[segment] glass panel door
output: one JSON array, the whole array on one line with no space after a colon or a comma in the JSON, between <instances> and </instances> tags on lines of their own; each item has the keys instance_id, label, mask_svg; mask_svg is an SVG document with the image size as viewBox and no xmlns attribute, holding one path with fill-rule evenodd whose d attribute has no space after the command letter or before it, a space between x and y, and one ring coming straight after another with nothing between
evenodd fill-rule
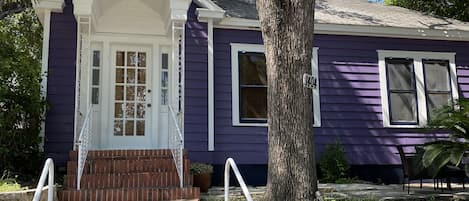
<instances>
[{"instance_id":1,"label":"glass panel door","mask_svg":"<svg viewBox=\"0 0 469 201\"><path fill-rule=\"evenodd\" d=\"M116 51L115 58L115 82L114 89L115 93L114 100L114 107L113 136L145 136L146 118L146 110L148 105L146 101L147 91L147 52L131 51Z\"/></svg>"}]
</instances>

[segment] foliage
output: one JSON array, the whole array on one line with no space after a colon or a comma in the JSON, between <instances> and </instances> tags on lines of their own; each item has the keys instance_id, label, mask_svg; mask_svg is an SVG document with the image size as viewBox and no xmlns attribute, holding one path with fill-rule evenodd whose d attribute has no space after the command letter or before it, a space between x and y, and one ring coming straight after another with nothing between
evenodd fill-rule
<instances>
[{"instance_id":1,"label":"foliage","mask_svg":"<svg viewBox=\"0 0 469 201\"><path fill-rule=\"evenodd\" d=\"M0 20L0 134L0 170L7 170L20 175L20 179L26 179L30 174L37 176L36 172L41 165L42 155L39 149L39 144L42 140L39 136L45 103L42 99L40 93L40 86L41 72L40 61L41 45L42 41L41 37L42 29L32 9L28 9L21 13L8 16Z\"/></svg>"},{"instance_id":2,"label":"foliage","mask_svg":"<svg viewBox=\"0 0 469 201\"><path fill-rule=\"evenodd\" d=\"M8 16L13 14L22 12L31 7L31 1L29 0L1 0L0 3L0 19L2 19Z\"/></svg>"},{"instance_id":3,"label":"foliage","mask_svg":"<svg viewBox=\"0 0 469 201\"><path fill-rule=\"evenodd\" d=\"M331 144L327 145L325 151L321 157L319 161L319 166L321 173L320 181L328 183L338 183L336 182L342 183L349 179L349 173L350 167L346 159L345 155L344 150L339 140L337 140L335 144Z\"/></svg>"},{"instance_id":4,"label":"foliage","mask_svg":"<svg viewBox=\"0 0 469 201\"><path fill-rule=\"evenodd\" d=\"M465 0L444 0L446 1L438 0L385 0L385 3L389 5L394 5L399 6L410 9L419 11L438 16L443 17L447 17L456 19L464 21L469 21L469 1Z\"/></svg>"},{"instance_id":5,"label":"foliage","mask_svg":"<svg viewBox=\"0 0 469 201\"><path fill-rule=\"evenodd\" d=\"M213 166L209 164L199 163L192 163L190 166L190 170L192 174L196 175L206 173L213 173Z\"/></svg>"},{"instance_id":6,"label":"foliage","mask_svg":"<svg viewBox=\"0 0 469 201\"><path fill-rule=\"evenodd\" d=\"M458 166L463 156L466 151L469 151L469 100L465 99L460 99L451 104L442 107L435 110L435 114L432 118L427 127L427 129L434 131L439 131L444 130L449 132L449 136L448 139L435 141L425 144L422 159L423 166L428 168L435 176L438 172L438 170L448 163L451 163Z\"/></svg>"},{"instance_id":7,"label":"foliage","mask_svg":"<svg viewBox=\"0 0 469 201\"><path fill-rule=\"evenodd\" d=\"M0 179L0 192L7 192L23 190L26 188L22 188L21 185L17 183L16 179L10 177L9 173L6 170L3 175Z\"/></svg>"}]
</instances>

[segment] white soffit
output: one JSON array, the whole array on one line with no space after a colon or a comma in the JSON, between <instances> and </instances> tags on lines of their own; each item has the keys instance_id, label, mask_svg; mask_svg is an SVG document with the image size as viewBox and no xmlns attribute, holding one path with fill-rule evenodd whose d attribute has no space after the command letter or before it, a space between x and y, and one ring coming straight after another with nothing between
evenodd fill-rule
<instances>
[{"instance_id":1,"label":"white soffit","mask_svg":"<svg viewBox=\"0 0 469 201\"><path fill-rule=\"evenodd\" d=\"M56 12L60 13L63 12L63 9L65 5L64 0L32 0L32 4L35 11L41 23L43 24L45 15L45 10L49 10L52 12Z\"/></svg>"}]
</instances>

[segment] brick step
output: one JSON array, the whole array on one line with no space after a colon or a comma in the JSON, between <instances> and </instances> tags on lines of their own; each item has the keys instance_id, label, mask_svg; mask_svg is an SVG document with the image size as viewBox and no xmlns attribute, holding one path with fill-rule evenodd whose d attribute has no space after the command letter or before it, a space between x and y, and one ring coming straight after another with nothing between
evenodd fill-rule
<instances>
[{"instance_id":1,"label":"brick step","mask_svg":"<svg viewBox=\"0 0 469 201\"><path fill-rule=\"evenodd\" d=\"M133 173L111 174L105 174L83 175L81 179L81 189L95 189L118 188L146 188L151 187L158 188L179 187L179 178L177 172L165 172L155 173ZM63 183L65 189L76 189L76 175L65 175L64 178L64 185ZM184 186L192 186L193 179L191 174L187 171L184 175Z\"/></svg>"},{"instance_id":2,"label":"brick step","mask_svg":"<svg viewBox=\"0 0 469 201\"><path fill-rule=\"evenodd\" d=\"M172 158L172 155L171 150L167 149L162 149L160 150L93 150L89 151L87 156L87 160L100 159L132 159L130 158L137 159L143 159L166 158ZM71 151L70 150L69 155L71 161L77 161L78 155L77 151ZM184 153L184 158L186 155L184 151Z\"/></svg>"},{"instance_id":3,"label":"brick step","mask_svg":"<svg viewBox=\"0 0 469 201\"><path fill-rule=\"evenodd\" d=\"M58 199L61 201L151 201L170 200L193 199L199 199L200 195L199 188L193 187L186 187L184 188L169 188L165 189L151 188L110 189L88 190L64 190L58 193Z\"/></svg>"},{"instance_id":4,"label":"brick step","mask_svg":"<svg viewBox=\"0 0 469 201\"><path fill-rule=\"evenodd\" d=\"M157 159L103 159L87 160L83 170L83 174L92 174L115 173L126 173L149 172L177 172L174 162L173 158L159 158ZM76 174L78 161L69 161L67 164L67 174ZM190 161L188 159L184 159L184 171L189 172L190 165Z\"/></svg>"}]
</instances>

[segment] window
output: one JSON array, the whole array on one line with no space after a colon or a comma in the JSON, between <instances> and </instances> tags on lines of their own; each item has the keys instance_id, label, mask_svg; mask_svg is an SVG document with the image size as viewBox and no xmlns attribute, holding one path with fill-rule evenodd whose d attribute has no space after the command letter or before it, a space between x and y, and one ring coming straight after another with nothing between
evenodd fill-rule
<instances>
[{"instance_id":1,"label":"window","mask_svg":"<svg viewBox=\"0 0 469 201\"><path fill-rule=\"evenodd\" d=\"M434 109L445 105L458 98L456 74L455 57L454 53L421 52L405 51L394 51L378 50L380 76L383 123L385 127L402 127L411 128L424 126L432 116Z\"/></svg>"},{"instance_id":2,"label":"window","mask_svg":"<svg viewBox=\"0 0 469 201\"><path fill-rule=\"evenodd\" d=\"M267 126L267 85L266 62L263 45L249 44L231 44L232 68L232 121L234 126ZM317 89L313 90L314 126L320 126L319 86L319 81ZM317 60L317 48L313 48L313 55L312 68L314 77L318 77Z\"/></svg>"},{"instance_id":3,"label":"window","mask_svg":"<svg viewBox=\"0 0 469 201\"><path fill-rule=\"evenodd\" d=\"M100 52L99 50L95 50L93 51L92 64L92 86L91 100L92 104L99 104L99 93L100 75L100 69L101 63L100 59L101 57Z\"/></svg>"}]
</instances>

